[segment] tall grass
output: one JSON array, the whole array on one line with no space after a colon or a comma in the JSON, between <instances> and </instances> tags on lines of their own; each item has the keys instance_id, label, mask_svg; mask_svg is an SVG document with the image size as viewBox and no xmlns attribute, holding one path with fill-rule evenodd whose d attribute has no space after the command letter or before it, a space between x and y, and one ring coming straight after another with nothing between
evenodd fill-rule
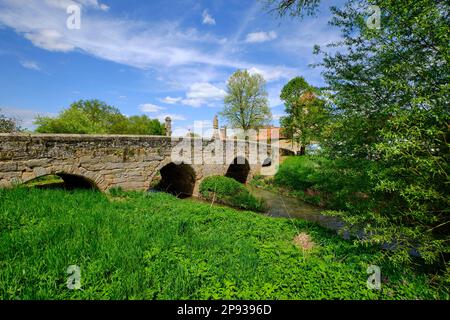
<instances>
[{"instance_id":1,"label":"tall grass","mask_svg":"<svg viewBox=\"0 0 450 320\"><path fill-rule=\"evenodd\" d=\"M405 273L382 265L383 276L387 278L382 291L370 291L366 285L368 264L377 264L379 254L375 249L358 247L310 223L271 218L255 214L180 200L166 194L152 194L115 192L114 196L88 191L16 189L0 191L0 299L307 299L448 298L448 294L424 276ZM69 290L66 285L67 277L66 270L69 265L78 265L81 269L81 290ZM301 231L308 233L318 246L310 252L303 252L292 243L292 239Z\"/></svg>"},{"instance_id":2,"label":"tall grass","mask_svg":"<svg viewBox=\"0 0 450 320\"><path fill-rule=\"evenodd\" d=\"M266 208L264 201L262 199L258 199L250 193L246 186L232 178L221 176L210 176L203 179L199 189L201 197L206 200L224 204L232 207L259 212L264 212Z\"/></svg>"}]
</instances>

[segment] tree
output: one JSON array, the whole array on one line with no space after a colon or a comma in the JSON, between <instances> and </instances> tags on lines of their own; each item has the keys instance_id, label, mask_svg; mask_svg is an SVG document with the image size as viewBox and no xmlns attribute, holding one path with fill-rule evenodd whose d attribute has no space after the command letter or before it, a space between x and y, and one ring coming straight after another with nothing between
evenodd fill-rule
<instances>
[{"instance_id":1,"label":"tree","mask_svg":"<svg viewBox=\"0 0 450 320\"><path fill-rule=\"evenodd\" d=\"M160 135L164 133L164 126L157 120L153 120L145 116L133 116L129 118L121 114L118 109L98 100L81 100L74 103L67 109L62 111L57 118L45 117L37 117L35 124L38 126L36 131L42 133L63 133L86 134L126 134L149 135Z\"/></svg>"},{"instance_id":2,"label":"tree","mask_svg":"<svg viewBox=\"0 0 450 320\"><path fill-rule=\"evenodd\" d=\"M122 115L118 109L107 105L107 104L98 100L80 100L71 104L69 108L64 110L55 118L38 116L35 123L38 126L36 131L42 133L66 133L89 134L95 134L118 133L123 132L126 128L126 117Z\"/></svg>"},{"instance_id":3,"label":"tree","mask_svg":"<svg viewBox=\"0 0 450 320\"><path fill-rule=\"evenodd\" d=\"M271 112L268 103L267 93L265 89L265 82L262 76L258 74L250 75L247 70L242 71L238 70L228 79L227 88L227 94L224 100L224 108L220 115L225 118L230 126L237 129L241 129L245 132L251 129L257 129L270 123L272 118Z\"/></svg>"},{"instance_id":4,"label":"tree","mask_svg":"<svg viewBox=\"0 0 450 320\"><path fill-rule=\"evenodd\" d=\"M275 11L281 16L289 15L293 17L302 17L306 15L311 16L315 14L317 8L320 3L320 0L264 0L267 6L272 12Z\"/></svg>"},{"instance_id":5,"label":"tree","mask_svg":"<svg viewBox=\"0 0 450 320\"><path fill-rule=\"evenodd\" d=\"M143 135L165 135L165 130L164 126L160 123L158 119L151 119L145 115L139 116L132 116L127 119L128 122L126 130L124 133L128 134Z\"/></svg>"},{"instance_id":6,"label":"tree","mask_svg":"<svg viewBox=\"0 0 450 320\"><path fill-rule=\"evenodd\" d=\"M0 133L11 133L21 131L21 129L19 125L17 120L10 118L7 117L1 114L0 115Z\"/></svg>"},{"instance_id":7,"label":"tree","mask_svg":"<svg viewBox=\"0 0 450 320\"><path fill-rule=\"evenodd\" d=\"M364 206L349 205L345 211L337 214L368 235L364 242L376 244L387 243L394 248L388 253L394 262L411 263L410 251L413 247L427 263L446 262L445 257L450 251L449 187L450 161L449 141L450 137L450 109L448 105L450 91L448 83L450 57L448 23L450 7L449 2L434 0L399 0L361 1L349 0L342 9L332 8L333 15L332 24L341 29L343 40L332 53L317 49L323 56L324 75L334 108L333 120L325 143L330 157L353 160L368 161L369 165L365 168L371 187L369 199ZM379 29L369 28L366 19L370 5L377 5L382 15ZM357 170L349 166L348 171ZM297 4L301 1L288 1Z\"/></svg>"},{"instance_id":8,"label":"tree","mask_svg":"<svg viewBox=\"0 0 450 320\"><path fill-rule=\"evenodd\" d=\"M301 146L301 154L305 154L305 147L312 142L320 139L322 129L325 124L329 114L325 108L325 102L318 97L318 90L309 85L303 77L296 77L288 82L283 88L280 97L284 101L286 116L280 119L281 125L289 137Z\"/></svg>"}]
</instances>

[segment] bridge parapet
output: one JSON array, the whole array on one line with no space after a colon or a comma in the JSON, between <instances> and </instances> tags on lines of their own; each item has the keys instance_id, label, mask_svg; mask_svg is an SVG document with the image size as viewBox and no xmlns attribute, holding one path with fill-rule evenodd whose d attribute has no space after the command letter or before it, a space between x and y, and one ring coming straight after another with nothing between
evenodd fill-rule
<instances>
[{"instance_id":1,"label":"bridge parapet","mask_svg":"<svg viewBox=\"0 0 450 320\"><path fill-rule=\"evenodd\" d=\"M225 175L231 164L237 157L244 158L244 163L239 164L249 167L247 179L260 172L262 160L258 162L250 161L250 150L254 147L252 142L241 142L241 150L237 146L230 155L227 151L227 145L234 144L239 146L240 142L231 140L220 143L215 139L209 139L160 136L103 135L31 134L0 134L0 187L8 187L26 182L45 175L70 175L84 178L97 186L102 192L114 187L120 187L126 190L148 190L152 181L161 169L174 161L174 154L184 155L183 162L192 166L195 176L195 186L193 192L197 194L199 182L205 177L212 175ZM217 154L217 145L224 150L221 156ZM272 148L265 146L271 156Z\"/></svg>"}]
</instances>

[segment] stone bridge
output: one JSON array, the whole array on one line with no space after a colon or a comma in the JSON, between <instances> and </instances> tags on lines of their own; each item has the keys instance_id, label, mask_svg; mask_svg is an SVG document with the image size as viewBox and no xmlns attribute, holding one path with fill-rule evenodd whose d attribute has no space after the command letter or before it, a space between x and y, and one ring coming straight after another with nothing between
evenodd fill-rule
<instances>
[{"instance_id":1,"label":"stone bridge","mask_svg":"<svg viewBox=\"0 0 450 320\"><path fill-rule=\"evenodd\" d=\"M63 179L67 186L88 186L104 191L119 187L125 190L134 190L145 191L154 186L179 195L197 195L200 182L205 177L215 175L225 175L244 183L253 176L261 173L262 167L274 166L268 158L281 150L269 146L241 140L220 141L220 139L180 138L161 136L60 135L50 134L0 134L0 187L10 187L28 182L42 176L56 175ZM260 152L267 148L266 156L258 156L257 162L251 157L255 147Z\"/></svg>"}]
</instances>

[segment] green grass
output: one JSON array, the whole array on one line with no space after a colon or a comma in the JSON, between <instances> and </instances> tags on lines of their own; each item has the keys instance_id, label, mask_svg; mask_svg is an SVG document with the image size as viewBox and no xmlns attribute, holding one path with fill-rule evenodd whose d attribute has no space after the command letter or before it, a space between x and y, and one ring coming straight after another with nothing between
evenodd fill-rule
<instances>
[{"instance_id":1,"label":"green grass","mask_svg":"<svg viewBox=\"0 0 450 320\"><path fill-rule=\"evenodd\" d=\"M266 208L263 200L257 198L250 193L246 186L231 178L222 176L212 176L204 178L200 186L199 190L202 198L208 201L224 204L236 208L260 212L264 212Z\"/></svg>"},{"instance_id":2,"label":"green grass","mask_svg":"<svg viewBox=\"0 0 450 320\"><path fill-rule=\"evenodd\" d=\"M166 194L124 193L116 190L113 197L90 191L41 190L20 188L11 190L0 190L0 299L381 299L448 299L449 295L435 279L380 264L384 281L381 292L369 290L366 286L368 265L379 263L381 255L377 248L365 248L352 244L315 225L305 222L271 218L256 214L181 200ZM69 265L81 266L81 290L71 291L66 288L67 275L66 270ZM311 252L303 252L291 242L298 232L307 232L317 245Z\"/></svg>"}]
</instances>

